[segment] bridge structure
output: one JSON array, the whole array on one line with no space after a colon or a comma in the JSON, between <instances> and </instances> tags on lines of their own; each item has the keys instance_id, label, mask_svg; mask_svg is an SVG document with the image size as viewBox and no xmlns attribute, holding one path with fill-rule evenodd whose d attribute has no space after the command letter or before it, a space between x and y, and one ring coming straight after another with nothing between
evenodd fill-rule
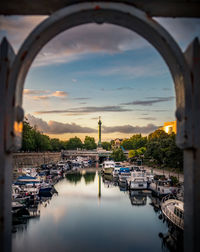
<instances>
[{"instance_id":1,"label":"bridge structure","mask_svg":"<svg viewBox=\"0 0 200 252\"><path fill-rule=\"evenodd\" d=\"M0 111L0 221L0 243L2 252L11 252L11 194L12 172L12 160L13 152L18 150L21 146L22 124L24 113L22 106L22 101L25 78L33 61L41 49L52 39L60 33L77 26L90 23L95 23L99 25L106 23L120 26L136 32L144 38L160 53L169 69L174 83L176 99L177 136L176 141L178 146L183 149L184 153L184 252L200 252L200 243L199 239L200 227L200 132L200 80L199 76L200 68L200 44L198 38L191 38L191 42L185 51L182 50L173 37L166 29L155 20L154 17L167 17L200 18L200 0L114 0L110 1L74 0L37 0L33 1L21 0L0 0L0 15L47 15L48 17L31 32L27 37L18 52L16 53L6 37L0 44L0 98L1 102Z\"/></svg>"},{"instance_id":2,"label":"bridge structure","mask_svg":"<svg viewBox=\"0 0 200 252\"><path fill-rule=\"evenodd\" d=\"M95 161L99 162L100 160L109 158L112 152L111 151L107 151L103 149L100 151L97 149L93 150L62 150L61 155L63 159L75 159L77 157L81 157Z\"/></svg>"},{"instance_id":3,"label":"bridge structure","mask_svg":"<svg viewBox=\"0 0 200 252\"><path fill-rule=\"evenodd\" d=\"M110 158L112 151L108 151L102 148L98 148L94 150L62 150L61 155L63 159L75 159L77 157L81 157L102 163L103 160ZM128 151L124 151L124 153L128 158Z\"/></svg>"}]
</instances>

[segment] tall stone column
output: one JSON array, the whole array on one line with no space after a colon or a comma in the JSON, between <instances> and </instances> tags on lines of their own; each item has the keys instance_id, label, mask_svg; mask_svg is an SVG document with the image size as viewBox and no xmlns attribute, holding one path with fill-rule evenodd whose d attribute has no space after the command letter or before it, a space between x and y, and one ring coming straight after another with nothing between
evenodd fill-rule
<instances>
[{"instance_id":1,"label":"tall stone column","mask_svg":"<svg viewBox=\"0 0 200 252\"><path fill-rule=\"evenodd\" d=\"M101 121L101 117L99 117L98 126L99 124L98 131L98 135L99 139L98 142L98 147L101 147L101 128L102 122Z\"/></svg>"}]
</instances>

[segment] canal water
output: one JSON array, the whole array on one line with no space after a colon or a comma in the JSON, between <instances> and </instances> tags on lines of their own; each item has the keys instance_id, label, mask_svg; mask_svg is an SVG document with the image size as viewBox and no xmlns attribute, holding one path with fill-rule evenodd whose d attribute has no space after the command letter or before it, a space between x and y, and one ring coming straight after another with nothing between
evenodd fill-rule
<instances>
[{"instance_id":1,"label":"canal water","mask_svg":"<svg viewBox=\"0 0 200 252\"><path fill-rule=\"evenodd\" d=\"M159 218L160 213L156 209L155 205L156 201L148 191L130 193L125 187L121 187L109 177L103 177L96 172L84 172L81 174L75 174L69 175L58 182L55 186L58 194L54 194L52 198L39 205L40 217L30 219L22 224L15 226L15 232L13 233L12 246L13 252L34 252L38 251L47 252L64 252L69 251L76 252L121 251L125 252L134 251L146 252L147 251L171 251L164 246L163 241L159 234L161 233L166 234L168 231L167 223Z\"/></svg>"}]
</instances>

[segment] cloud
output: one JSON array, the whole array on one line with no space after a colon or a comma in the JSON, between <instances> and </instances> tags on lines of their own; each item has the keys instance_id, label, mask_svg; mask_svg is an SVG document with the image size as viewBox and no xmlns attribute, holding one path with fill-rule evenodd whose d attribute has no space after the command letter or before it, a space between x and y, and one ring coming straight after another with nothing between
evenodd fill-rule
<instances>
[{"instance_id":1,"label":"cloud","mask_svg":"<svg viewBox=\"0 0 200 252\"><path fill-rule=\"evenodd\" d=\"M51 97L46 95L43 95L39 96L33 96L33 99L36 100L46 100L50 98Z\"/></svg>"},{"instance_id":2,"label":"cloud","mask_svg":"<svg viewBox=\"0 0 200 252\"><path fill-rule=\"evenodd\" d=\"M117 26L108 24L104 24L100 26L95 24L88 24L86 25L81 25L62 33L49 42L41 52L34 63L35 66L43 66L53 64L59 64L79 59L87 53L107 53L111 54L148 47L149 43L138 35L130 30ZM5 35L17 51L18 50L23 41L34 28L45 19L48 17L46 16L0 16L0 40ZM200 19L176 18L156 18L157 21L167 29L178 42L188 44L196 36L200 36ZM71 81L76 82L75 78Z\"/></svg>"},{"instance_id":3,"label":"cloud","mask_svg":"<svg viewBox=\"0 0 200 252\"><path fill-rule=\"evenodd\" d=\"M156 118L154 117L142 117L144 118L139 118L137 119L148 120L156 120Z\"/></svg>"},{"instance_id":4,"label":"cloud","mask_svg":"<svg viewBox=\"0 0 200 252\"><path fill-rule=\"evenodd\" d=\"M49 121L48 123L45 121L39 118L37 118L32 115L29 114L25 116L28 120L31 126L37 126L37 129L42 132L44 133L51 134L55 134L74 133L95 133L98 131L95 129L87 127L83 127L74 123L68 124L70 123L64 123L53 121Z\"/></svg>"},{"instance_id":5,"label":"cloud","mask_svg":"<svg viewBox=\"0 0 200 252\"><path fill-rule=\"evenodd\" d=\"M96 24L88 24L86 25L81 25L60 34L50 41L42 50L35 61L33 66L42 66L70 62L79 59L89 53L107 53L109 54L120 53L128 50L141 48L149 46L148 42L135 33L127 29L117 26L108 24L104 24L100 26ZM40 16L14 17L7 17L1 16L0 19L1 27L0 40L3 36L7 36L9 41L12 43L17 51L23 41L35 26L47 17ZM71 81L75 82L77 81L74 77Z\"/></svg>"},{"instance_id":6,"label":"cloud","mask_svg":"<svg viewBox=\"0 0 200 252\"><path fill-rule=\"evenodd\" d=\"M34 113L37 114L52 114L57 113L55 114L62 113L67 113L69 115L76 115L85 114L101 112L122 112L133 111L130 109L124 109L123 107L119 106L103 106L101 107L81 107L73 108L65 110L54 110L38 111Z\"/></svg>"},{"instance_id":7,"label":"cloud","mask_svg":"<svg viewBox=\"0 0 200 252\"><path fill-rule=\"evenodd\" d=\"M44 90L38 90L28 89L24 89L23 94L26 95L40 95L48 93L50 91Z\"/></svg>"},{"instance_id":8,"label":"cloud","mask_svg":"<svg viewBox=\"0 0 200 252\"><path fill-rule=\"evenodd\" d=\"M164 102L170 101L174 99L174 96L169 96L171 97L156 97L146 98L150 100L139 100L125 103L121 103L121 105L135 105L148 106L152 106L154 104Z\"/></svg>"},{"instance_id":9,"label":"cloud","mask_svg":"<svg viewBox=\"0 0 200 252\"><path fill-rule=\"evenodd\" d=\"M171 18L154 18L167 30L168 30L173 37L178 43L182 45L184 49L192 41L195 36L200 37L200 19L198 18L175 18L177 19Z\"/></svg>"},{"instance_id":10,"label":"cloud","mask_svg":"<svg viewBox=\"0 0 200 252\"><path fill-rule=\"evenodd\" d=\"M84 100L88 100L92 98L88 97L79 97L77 98L73 98L73 100L77 100L81 101Z\"/></svg>"},{"instance_id":11,"label":"cloud","mask_svg":"<svg viewBox=\"0 0 200 252\"><path fill-rule=\"evenodd\" d=\"M77 79L72 79L72 82L75 82L73 83L77 82Z\"/></svg>"},{"instance_id":12,"label":"cloud","mask_svg":"<svg viewBox=\"0 0 200 252\"><path fill-rule=\"evenodd\" d=\"M60 98L64 98L68 96L68 93L64 91L58 91L52 92L48 90L38 90L24 89L24 95L30 96L35 100L45 100L49 99L53 97ZM46 95L43 95L44 94Z\"/></svg>"},{"instance_id":13,"label":"cloud","mask_svg":"<svg viewBox=\"0 0 200 252\"><path fill-rule=\"evenodd\" d=\"M112 133L116 132L129 134L142 133L147 134L151 132L156 130L159 127L153 124L149 124L146 126L136 126L128 125L120 126L116 126L110 127L102 126L103 132L104 133Z\"/></svg>"},{"instance_id":14,"label":"cloud","mask_svg":"<svg viewBox=\"0 0 200 252\"><path fill-rule=\"evenodd\" d=\"M124 90L133 90L135 88L129 87L119 87L114 90L117 90L119 91Z\"/></svg>"},{"instance_id":15,"label":"cloud","mask_svg":"<svg viewBox=\"0 0 200 252\"><path fill-rule=\"evenodd\" d=\"M46 16L20 16L22 17L16 16L0 16L0 41L3 36L6 36L16 51L17 50L18 50L20 46L25 39L28 35L33 29L35 27L41 22L48 17Z\"/></svg>"},{"instance_id":16,"label":"cloud","mask_svg":"<svg viewBox=\"0 0 200 252\"><path fill-rule=\"evenodd\" d=\"M132 66L123 64L119 64L115 66L98 68L93 70L92 72L90 71L86 71L78 72L78 74L85 75L91 74L90 75L105 77L110 76L121 76L125 77L129 79L134 79L142 77L155 77L168 73L168 69L164 67L156 62L151 62L151 64L145 64ZM120 88L116 88L116 90L129 89L134 89L130 87L118 87ZM101 89L102 92L105 89Z\"/></svg>"},{"instance_id":17,"label":"cloud","mask_svg":"<svg viewBox=\"0 0 200 252\"><path fill-rule=\"evenodd\" d=\"M41 119L27 113L26 117L28 120L31 126L37 126L37 129L42 132L48 134L54 134L75 133L96 133L97 131L98 130L88 127L83 127L74 123L68 124L70 123L64 123L53 121L51 121L47 122L42 119ZM153 124L149 124L145 126L138 126L126 125L120 126L108 127L104 126L102 127L103 133L112 133L117 132L131 134L138 133L142 133L146 134L151 132L157 129L159 127ZM97 117L93 118L92 119L96 120L99 118Z\"/></svg>"},{"instance_id":18,"label":"cloud","mask_svg":"<svg viewBox=\"0 0 200 252\"><path fill-rule=\"evenodd\" d=\"M56 97L65 97L69 94L67 92L63 91L56 91L52 93L51 96Z\"/></svg>"}]
</instances>

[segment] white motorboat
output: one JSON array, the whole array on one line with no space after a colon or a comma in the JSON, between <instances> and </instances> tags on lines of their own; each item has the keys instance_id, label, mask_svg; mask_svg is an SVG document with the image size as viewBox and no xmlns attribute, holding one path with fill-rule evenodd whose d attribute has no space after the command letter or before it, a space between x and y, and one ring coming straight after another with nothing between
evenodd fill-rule
<instances>
[{"instance_id":1,"label":"white motorboat","mask_svg":"<svg viewBox=\"0 0 200 252\"><path fill-rule=\"evenodd\" d=\"M130 169L128 168L123 167L125 168L120 168L119 175L119 182L123 183L127 183L127 179L131 176Z\"/></svg>"},{"instance_id":2,"label":"white motorboat","mask_svg":"<svg viewBox=\"0 0 200 252\"><path fill-rule=\"evenodd\" d=\"M165 196L172 193L176 193L178 190L178 188L170 185L169 181L165 180L157 180L153 181L150 185L149 188L156 196L161 197Z\"/></svg>"},{"instance_id":3,"label":"white motorboat","mask_svg":"<svg viewBox=\"0 0 200 252\"><path fill-rule=\"evenodd\" d=\"M69 165L64 161L59 161L57 164L57 166L65 171L69 170Z\"/></svg>"},{"instance_id":4,"label":"white motorboat","mask_svg":"<svg viewBox=\"0 0 200 252\"><path fill-rule=\"evenodd\" d=\"M115 162L113 161L104 161L103 164L102 168L103 166L103 170L104 174L112 174L113 171L115 167Z\"/></svg>"},{"instance_id":5,"label":"white motorboat","mask_svg":"<svg viewBox=\"0 0 200 252\"><path fill-rule=\"evenodd\" d=\"M147 179L146 172L144 171L133 171L132 173L131 171L131 176L127 178L127 182L129 189L134 190L147 189Z\"/></svg>"},{"instance_id":6,"label":"white motorboat","mask_svg":"<svg viewBox=\"0 0 200 252\"><path fill-rule=\"evenodd\" d=\"M119 173L121 166L117 167L115 167L112 173L113 177L116 177L116 179L119 175Z\"/></svg>"},{"instance_id":7,"label":"white motorboat","mask_svg":"<svg viewBox=\"0 0 200 252\"><path fill-rule=\"evenodd\" d=\"M162 202L161 203L161 208L162 212L165 217L166 218L172 223L178 227L183 230L184 228L184 205L182 201L175 199L171 199L167 197L168 198L163 198Z\"/></svg>"}]
</instances>

